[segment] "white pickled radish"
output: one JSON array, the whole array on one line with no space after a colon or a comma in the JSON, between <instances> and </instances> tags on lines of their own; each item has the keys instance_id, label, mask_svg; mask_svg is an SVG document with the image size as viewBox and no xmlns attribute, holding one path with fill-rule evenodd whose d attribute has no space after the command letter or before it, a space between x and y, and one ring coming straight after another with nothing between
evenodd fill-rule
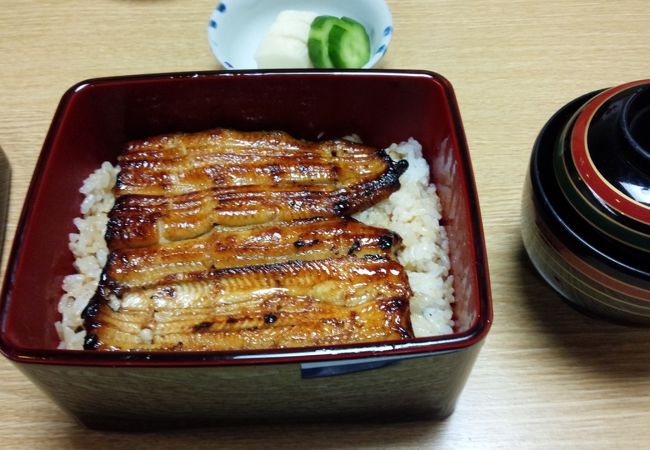
<instances>
[{"instance_id":1,"label":"white pickled radish","mask_svg":"<svg viewBox=\"0 0 650 450\"><path fill-rule=\"evenodd\" d=\"M311 67L307 46L299 40L285 37L279 37L271 36L264 41L260 47L256 55L256 60L259 68L264 68L268 69L277 68L296 68Z\"/></svg>"},{"instance_id":2,"label":"white pickled radish","mask_svg":"<svg viewBox=\"0 0 650 450\"><path fill-rule=\"evenodd\" d=\"M314 12L287 10L280 13L271 27L269 33L272 36L282 36L297 39L306 43L311 25L313 21L317 16Z\"/></svg>"},{"instance_id":3,"label":"white pickled radish","mask_svg":"<svg viewBox=\"0 0 650 450\"><path fill-rule=\"evenodd\" d=\"M255 56L258 68L309 68L313 66L310 60L307 45L311 23L317 14L307 11L301 11L287 10L280 13L271 27L268 33L259 46Z\"/></svg>"}]
</instances>

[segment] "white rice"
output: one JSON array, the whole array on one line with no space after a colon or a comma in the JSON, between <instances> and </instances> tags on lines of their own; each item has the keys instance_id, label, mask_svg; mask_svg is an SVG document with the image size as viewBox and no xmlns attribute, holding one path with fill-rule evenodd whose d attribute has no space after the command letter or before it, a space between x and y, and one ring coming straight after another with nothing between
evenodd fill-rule
<instances>
[{"instance_id":1,"label":"white rice","mask_svg":"<svg viewBox=\"0 0 650 450\"><path fill-rule=\"evenodd\" d=\"M393 159L407 159L410 168L400 177L401 188L387 199L353 217L369 225L387 228L399 234L403 241L403 247L398 253L398 260L405 267L413 294L410 301L412 326L416 338L451 333L454 324L452 319L453 279L449 272L448 242L445 230L440 224L440 205L435 186L430 183L428 164L422 156L421 146L416 140L411 139L398 145L394 144L386 150ZM77 273L65 277L63 281L64 293L59 302L58 310L62 317L55 325L61 341L59 348L81 350L85 334L81 314L95 292L108 252L104 237L108 214L114 202L113 188L119 168L106 162L85 180L80 190L85 197L81 205L81 216L73 220L79 232L69 234L69 246L75 258L74 266Z\"/></svg>"},{"instance_id":2,"label":"white rice","mask_svg":"<svg viewBox=\"0 0 650 450\"><path fill-rule=\"evenodd\" d=\"M435 185L430 182L429 167L422 155L422 147L416 140L410 139L406 142L392 145L386 150L393 160L406 159L410 167L400 178L401 187L388 198L374 206L355 215L356 219L366 224L386 228L400 235L403 241L403 247L398 253L398 260L406 270L413 295L410 301L412 327L416 338L451 333L454 325L452 318L453 288L453 278L450 274L449 247L445 228L440 225L441 208Z\"/></svg>"},{"instance_id":3,"label":"white rice","mask_svg":"<svg viewBox=\"0 0 650 450\"><path fill-rule=\"evenodd\" d=\"M63 286L64 293L58 304L58 310L62 317L61 321L55 324L60 340L59 348L81 350L85 334L81 314L94 294L98 284L100 276L108 255L107 247L104 237L107 221L107 214L113 206L114 198L112 191L119 168L113 166L106 161L84 181L80 191L85 197L81 205L81 217L74 218L74 224L79 232L69 234L69 247L75 257L74 266L77 273L64 277Z\"/></svg>"}]
</instances>

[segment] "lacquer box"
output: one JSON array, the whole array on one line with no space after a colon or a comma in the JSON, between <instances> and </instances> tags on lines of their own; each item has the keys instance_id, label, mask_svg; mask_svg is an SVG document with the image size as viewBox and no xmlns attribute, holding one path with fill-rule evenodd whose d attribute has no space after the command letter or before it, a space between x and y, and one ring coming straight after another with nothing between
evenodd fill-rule
<instances>
[{"instance_id":1,"label":"lacquer box","mask_svg":"<svg viewBox=\"0 0 650 450\"><path fill-rule=\"evenodd\" d=\"M90 427L123 428L218 424L230 422L382 419L416 417L443 418L452 413L493 319L485 248L477 194L460 115L450 83L437 74L420 71L253 71L188 73L117 77L84 81L70 88L63 96L40 154L18 226L2 290L0 350L31 380L65 410ZM308 140L357 134L369 145L382 147L414 137L421 143L442 205L443 223L448 233L455 294L453 334L386 343L242 352L99 352L56 349L59 339L53 325L59 318L57 307L63 277L74 270L67 244L82 197L79 190L82 180L105 160L113 162L126 141L169 132L202 130L217 126L245 130L278 129Z\"/></svg>"}]
</instances>

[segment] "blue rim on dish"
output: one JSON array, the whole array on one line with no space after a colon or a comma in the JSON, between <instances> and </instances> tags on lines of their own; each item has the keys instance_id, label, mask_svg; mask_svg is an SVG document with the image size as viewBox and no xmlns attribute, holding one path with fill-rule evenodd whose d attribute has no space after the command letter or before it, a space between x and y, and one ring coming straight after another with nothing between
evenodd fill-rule
<instances>
[{"instance_id":1,"label":"blue rim on dish","mask_svg":"<svg viewBox=\"0 0 650 450\"><path fill-rule=\"evenodd\" d=\"M217 4L209 17L207 30L209 46L213 54L223 67L230 70L256 69L257 65L254 59L254 54L262 38L279 12L288 9L312 11L320 15L348 16L362 23L367 29L371 43L371 58L362 68L367 69L376 66L387 53L394 30L391 13L385 1L369 0L356 0L352 2L347 0L278 0L263 2L256 0L226 0ZM240 19L244 14L246 20Z\"/></svg>"}]
</instances>

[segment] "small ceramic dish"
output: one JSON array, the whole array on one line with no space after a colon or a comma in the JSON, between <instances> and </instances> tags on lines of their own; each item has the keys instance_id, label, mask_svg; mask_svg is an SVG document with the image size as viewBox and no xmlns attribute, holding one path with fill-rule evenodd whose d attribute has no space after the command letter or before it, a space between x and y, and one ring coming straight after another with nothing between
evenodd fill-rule
<instances>
[{"instance_id":1,"label":"small ceramic dish","mask_svg":"<svg viewBox=\"0 0 650 450\"><path fill-rule=\"evenodd\" d=\"M640 108L637 94L648 82L635 82L597 93L588 94L568 104L552 117L543 129L534 146L523 199L522 230L524 245L533 264L550 285L574 305L602 316L632 323L650 324L650 265L647 257L648 247L642 243L649 237L644 231L645 224L621 210L603 204L602 192L594 181L596 170L602 184L604 173L614 173L611 167L605 167L604 160L611 166L618 164L619 180L624 180L622 173L643 184L643 177L633 177L638 172L636 167L625 168L631 164L622 129L636 120L630 116L646 109ZM590 163L592 172L587 176L577 168ZM621 114L627 110L628 120L623 120ZM606 189L613 189L613 178ZM611 133L603 133L603 128L609 129Z\"/></svg>"},{"instance_id":2,"label":"small ceramic dish","mask_svg":"<svg viewBox=\"0 0 650 450\"><path fill-rule=\"evenodd\" d=\"M53 120L31 182L9 260L0 305L0 350L64 409L90 427L127 428L216 424L227 422L352 420L362 418L445 417L451 413L493 319L482 227L468 149L451 84L435 73L411 71L357 71L335 72L308 70L300 71L182 73L109 78L80 82L64 95ZM68 234L75 231L73 223L83 197L79 192L82 181L104 161L114 162L126 141L171 132L204 130L220 126L242 130L283 130L301 139L324 139L358 134L367 144L382 148L412 137L420 142L437 186L449 240L451 270L454 277L453 333L446 335L393 342L238 352L106 352L57 349L59 339L53 323L61 318L57 310L63 276L73 272L73 257L68 248ZM346 108L340 108L340 98L346 98Z\"/></svg>"},{"instance_id":3,"label":"small ceramic dish","mask_svg":"<svg viewBox=\"0 0 650 450\"><path fill-rule=\"evenodd\" d=\"M365 69L374 67L383 57L388 49L393 31L392 17L386 2L382 0L276 0L270 1L248 0L224 0L219 3L211 14L208 25L208 40L212 53L224 68L237 70L242 69L257 69L255 54L263 39L280 12L287 10L311 11L319 15L345 16L356 20L364 25L370 38L371 52L370 60L364 65Z\"/></svg>"}]
</instances>

